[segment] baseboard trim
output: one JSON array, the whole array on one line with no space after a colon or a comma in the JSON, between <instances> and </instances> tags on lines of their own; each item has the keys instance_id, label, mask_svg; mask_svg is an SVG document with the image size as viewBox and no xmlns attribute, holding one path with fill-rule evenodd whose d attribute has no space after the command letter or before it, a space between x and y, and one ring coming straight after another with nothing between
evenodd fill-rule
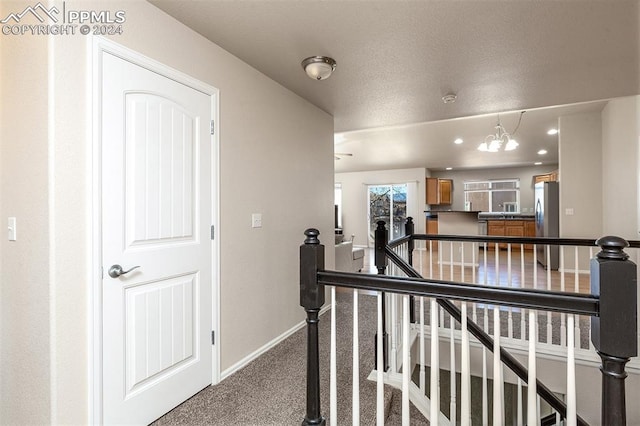
<instances>
[{"instance_id":1,"label":"baseboard trim","mask_svg":"<svg viewBox=\"0 0 640 426\"><path fill-rule=\"evenodd\" d=\"M305 320L302 321L264 345L240 360L225 370L220 373L220 382L235 373L266 352L305 326L306 322ZM320 310L319 315L322 315L330 309L332 305L327 304Z\"/></svg>"}]
</instances>

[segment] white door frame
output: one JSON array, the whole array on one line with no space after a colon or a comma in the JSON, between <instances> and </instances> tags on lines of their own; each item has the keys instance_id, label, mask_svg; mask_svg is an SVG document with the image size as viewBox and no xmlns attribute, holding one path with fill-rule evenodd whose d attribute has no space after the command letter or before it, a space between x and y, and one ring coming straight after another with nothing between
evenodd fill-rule
<instances>
[{"instance_id":1,"label":"white door frame","mask_svg":"<svg viewBox=\"0 0 640 426\"><path fill-rule=\"evenodd\" d=\"M101 122L101 108L102 102L100 89L102 80L102 55L106 52L158 74L176 81L208 95L211 99L215 131L211 138L212 147L211 172L212 204L211 208L212 224L217 232L212 244L212 316L210 325L215 332L220 337L220 261L219 218L219 170L219 90L194 78L123 46L102 37L88 38L89 77L88 86L88 101L91 106L88 127L92 141L91 148L88 152L88 163L91 169L91 229L90 238L91 254L88 267L90 284L88 314L90 322L89 327L88 363L89 369L89 421L93 424L103 424L103 389L102 376L103 372L102 353L103 348L102 323L102 231L101 227L102 215L101 197L102 193ZM218 336L212 350L212 385L220 382L220 340Z\"/></svg>"}]
</instances>

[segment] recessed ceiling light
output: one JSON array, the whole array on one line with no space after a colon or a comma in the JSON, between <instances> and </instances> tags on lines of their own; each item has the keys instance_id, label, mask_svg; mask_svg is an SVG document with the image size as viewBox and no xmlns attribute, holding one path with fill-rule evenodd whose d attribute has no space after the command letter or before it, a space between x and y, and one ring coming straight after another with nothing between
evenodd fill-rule
<instances>
[{"instance_id":1,"label":"recessed ceiling light","mask_svg":"<svg viewBox=\"0 0 640 426\"><path fill-rule=\"evenodd\" d=\"M446 167L446 169L447 171L452 170L452 167Z\"/></svg>"},{"instance_id":2,"label":"recessed ceiling light","mask_svg":"<svg viewBox=\"0 0 640 426\"><path fill-rule=\"evenodd\" d=\"M542 165L542 162L535 162L534 165Z\"/></svg>"},{"instance_id":3,"label":"recessed ceiling light","mask_svg":"<svg viewBox=\"0 0 640 426\"><path fill-rule=\"evenodd\" d=\"M543 155L547 154L547 150L543 149L542 149L537 152L539 155Z\"/></svg>"},{"instance_id":4,"label":"recessed ceiling light","mask_svg":"<svg viewBox=\"0 0 640 426\"><path fill-rule=\"evenodd\" d=\"M554 128L553 128L547 131L548 136L549 135L554 135L558 134L558 130Z\"/></svg>"},{"instance_id":5,"label":"recessed ceiling light","mask_svg":"<svg viewBox=\"0 0 640 426\"><path fill-rule=\"evenodd\" d=\"M462 138L458 138L454 140L454 143L457 144L461 144L463 143L463 139Z\"/></svg>"}]
</instances>

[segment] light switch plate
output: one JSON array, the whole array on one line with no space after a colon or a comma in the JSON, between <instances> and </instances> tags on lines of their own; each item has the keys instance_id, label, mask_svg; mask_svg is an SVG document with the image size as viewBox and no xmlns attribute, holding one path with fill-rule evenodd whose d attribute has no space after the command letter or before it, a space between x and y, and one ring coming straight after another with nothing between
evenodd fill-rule
<instances>
[{"instance_id":1,"label":"light switch plate","mask_svg":"<svg viewBox=\"0 0 640 426\"><path fill-rule=\"evenodd\" d=\"M15 217L9 217L8 220L8 240L11 241L15 241L17 240L16 219Z\"/></svg>"},{"instance_id":2,"label":"light switch plate","mask_svg":"<svg viewBox=\"0 0 640 426\"><path fill-rule=\"evenodd\" d=\"M252 215L252 228L261 228L262 226L262 215L259 213L255 213L253 214Z\"/></svg>"},{"instance_id":3,"label":"light switch plate","mask_svg":"<svg viewBox=\"0 0 640 426\"><path fill-rule=\"evenodd\" d=\"M574 209L572 208L566 208L565 211L565 215L570 216L570 215L574 215Z\"/></svg>"}]
</instances>

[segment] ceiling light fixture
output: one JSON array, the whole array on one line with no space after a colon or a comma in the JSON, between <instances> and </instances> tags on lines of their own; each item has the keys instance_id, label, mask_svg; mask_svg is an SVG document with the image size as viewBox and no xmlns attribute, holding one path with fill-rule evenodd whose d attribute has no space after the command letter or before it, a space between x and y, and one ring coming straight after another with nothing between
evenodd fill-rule
<instances>
[{"instance_id":1,"label":"ceiling light fixture","mask_svg":"<svg viewBox=\"0 0 640 426\"><path fill-rule=\"evenodd\" d=\"M442 99L443 103L447 104L456 102L457 96L455 93L450 92L443 96Z\"/></svg>"},{"instance_id":2,"label":"ceiling light fixture","mask_svg":"<svg viewBox=\"0 0 640 426\"><path fill-rule=\"evenodd\" d=\"M313 56L307 58L303 60L301 64L307 75L311 78L315 80L324 80L330 77L330 76L335 69L337 64L335 60L329 57L321 56Z\"/></svg>"},{"instance_id":3,"label":"ceiling light fixture","mask_svg":"<svg viewBox=\"0 0 640 426\"><path fill-rule=\"evenodd\" d=\"M553 128L547 131L548 136L549 135L554 135L558 134L558 130L554 128Z\"/></svg>"},{"instance_id":4,"label":"ceiling light fixture","mask_svg":"<svg viewBox=\"0 0 640 426\"><path fill-rule=\"evenodd\" d=\"M446 167L445 171L446 170L449 171L453 169L452 167Z\"/></svg>"},{"instance_id":5,"label":"ceiling light fixture","mask_svg":"<svg viewBox=\"0 0 640 426\"><path fill-rule=\"evenodd\" d=\"M540 155L544 155L547 154L548 151L546 149L542 149L537 152L539 156Z\"/></svg>"},{"instance_id":6,"label":"ceiling light fixture","mask_svg":"<svg viewBox=\"0 0 640 426\"><path fill-rule=\"evenodd\" d=\"M505 129L500 122L500 117L498 113L498 119L497 124L495 127L495 134L491 134L486 137L484 142L479 145L477 149L484 152L498 152L504 144L504 151L510 151L515 150L519 144ZM519 121L513 133L514 135L520 124L524 110L520 115Z\"/></svg>"},{"instance_id":7,"label":"ceiling light fixture","mask_svg":"<svg viewBox=\"0 0 640 426\"><path fill-rule=\"evenodd\" d=\"M542 165L542 162L535 162L534 165Z\"/></svg>"},{"instance_id":8,"label":"ceiling light fixture","mask_svg":"<svg viewBox=\"0 0 640 426\"><path fill-rule=\"evenodd\" d=\"M462 138L458 138L454 140L454 143L459 145L460 143L461 145L463 143L463 139Z\"/></svg>"}]
</instances>

